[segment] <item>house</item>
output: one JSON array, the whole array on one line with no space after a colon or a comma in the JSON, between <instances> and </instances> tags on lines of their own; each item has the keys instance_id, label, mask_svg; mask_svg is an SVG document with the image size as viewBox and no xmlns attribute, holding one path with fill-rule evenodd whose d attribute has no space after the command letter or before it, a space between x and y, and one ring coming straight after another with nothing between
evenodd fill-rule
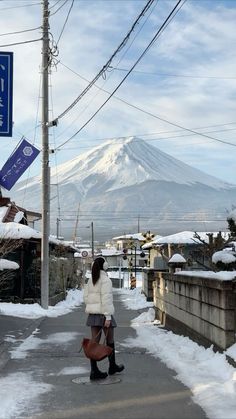
<instances>
[{"instance_id":1,"label":"house","mask_svg":"<svg viewBox=\"0 0 236 419\"><path fill-rule=\"evenodd\" d=\"M167 269L169 259L176 253L181 255L186 259L187 267L191 268L191 270L196 269L209 269L211 262L211 255L206 250L212 239L225 241L230 236L228 232L221 233L217 232L205 232L184 231L156 239L143 246L144 250L150 249L150 266L154 269L159 269L164 262L165 270Z\"/></svg>"},{"instance_id":2,"label":"house","mask_svg":"<svg viewBox=\"0 0 236 419\"><path fill-rule=\"evenodd\" d=\"M19 269L11 272L11 280L5 270L1 271L0 276L0 299L11 301L22 301L20 300L40 301L41 293L41 232L35 230L28 225L28 216L32 223L41 217L39 213L35 213L18 207L8 198L4 198L0 196L0 257L19 264ZM49 303L52 304L56 303L58 298L64 298L66 288L75 286L79 284L80 279L78 272L77 262L74 256L76 249L66 242L58 240L51 235L49 238L49 251L50 255L49 262Z\"/></svg>"},{"instance_id":3,"label":"house","mask_svg":"<svg viewBox=\"0 0 236 419\"><path fill-rule=\"evenodd\" d=\"M143 246L144 244L161 237L160 235L155 235L149 232L145 233L139 233L127 234L120 236L112 238L114 244L115 242L117 250L123 251L123 256L127 256L128 264L131 262L132 266L141 267L149 266L149 249L144 249ZM127 261L125 264L127 265ZM123 264L124 266L124 261Z\"/></svg>"},{"instance_id":4,"label":"house","mask_svg":"<svg viewBox=\"0 0 236 419\"><path fill-rule=\"evenodd\" d=\"M18 222L18 223L30 226L32 228L34 228L34 223L42 218L41 214L37 212L26 210L16 205L15 202L11 201L9 197L2 197L0 193L0 222L6 223L7 222Z\"/></svg>"}]
</instances>

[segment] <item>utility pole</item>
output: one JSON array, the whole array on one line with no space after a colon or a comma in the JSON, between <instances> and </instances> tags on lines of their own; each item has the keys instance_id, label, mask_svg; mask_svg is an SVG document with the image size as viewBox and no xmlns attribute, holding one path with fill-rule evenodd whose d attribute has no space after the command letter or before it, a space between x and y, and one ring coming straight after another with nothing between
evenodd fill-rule
<instances>
[{"instance_id":1,"label":"utility pole","mask_svg":"<svg viewBox=\"0 0 236 419\"><path fill-rule=\"evenodd\" d=\"M50 63L49 58L49 19L48 0L43 0L43 20L42 25L43 29L42 48L42 229L41 252L41 305L44 309L48 309L49 287L49 236L50 232L49 217L50 206L49 202L50 184L49 159L48 130L48 121L49 117L48 106L48 83L49 67Z\"/></svg>"},{"instance_id":2,"label":"utility pole","mask_svg":"<svg viewBox=\"0 0 236 419\"><path fill-rule=\"evenodd\" d=\"M92 242L92 258L94 261L94 229L93 222L91 222L91 228Z\"/></svg>"},{"instance_id":3,"label":"utility pole","mask_svg":"<svg viewBox=\"0 0 236 419\"><path fill-rule=\"evenodd\" d=\"M75 225L74 234L73 241L74 239L74 244L76 243L77 231L79 220L79 218L80 204L79 202L77 213L76 221Z\"/></svg>"},{"instance_id":4,"label":"utility pole","mask_svg":"<svg viewBox=\"0 0 236 419\"><path fill-rule=\"evenodd\" d=\"M60 218L57 218L56 221L56 238L59 239L60 231L60 227L59 229L60 223Z\"/></svg>"}]
</instances>

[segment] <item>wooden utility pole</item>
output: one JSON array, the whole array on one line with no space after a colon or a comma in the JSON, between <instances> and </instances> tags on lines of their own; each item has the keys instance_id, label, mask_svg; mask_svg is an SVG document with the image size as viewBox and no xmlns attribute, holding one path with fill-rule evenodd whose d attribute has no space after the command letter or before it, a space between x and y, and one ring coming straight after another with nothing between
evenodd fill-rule
<instances>
[{"instance_id":1,"label":"wooden utility pole","mask_svg":"<svg viewBox=\"0 0 236 419\"><path fill-rule=\"evenodd\" d=\"M49 219L50 205L50 201L49 197L50 191L50 182L49 159L48 130L48 121L49 117L48 106L48 85L49 67L50 63L49 58L49 19L48 0L43 0L43 20L42 25L43 29L42 48L42 229L41 252L41 305L44 309L48 309L49 289L49 245L50 223Z\"/></svg>"},{"instance_id":2,"label":"wooden utility pole","mask_svg":"<svg viewBox=\"0 0 236 419\"><path fill-rule=\"evenodd\" d=\"M76 220L74 232L74 236L73 239L75 245L76 242L77 232L79 220L80 202L78 206L78 207Z\"/></svg>"}]
</instances>

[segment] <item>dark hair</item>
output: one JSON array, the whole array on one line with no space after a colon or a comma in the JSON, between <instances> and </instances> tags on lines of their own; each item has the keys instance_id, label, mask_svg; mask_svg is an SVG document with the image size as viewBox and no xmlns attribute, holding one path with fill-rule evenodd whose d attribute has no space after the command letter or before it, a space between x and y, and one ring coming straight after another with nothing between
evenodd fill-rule
<instances>
[{"instance_id":1,"label":"dark hair","mask_svg":"<svg viewBox=\"0 0 236 419\"><path fill-rule=\"evenodd\" d=\"M103 265L105 261L106 260L102 257L97 257L94 261L92 267L92 281L94 286L98 280L100 276L100 271L103 270Z\"/></svg>"}]
</instances>

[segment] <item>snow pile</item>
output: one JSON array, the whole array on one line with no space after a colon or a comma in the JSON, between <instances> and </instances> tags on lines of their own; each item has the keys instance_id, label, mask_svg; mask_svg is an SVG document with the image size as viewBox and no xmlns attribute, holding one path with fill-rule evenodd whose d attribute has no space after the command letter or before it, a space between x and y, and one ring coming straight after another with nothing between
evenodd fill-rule
<instances>
[{"instance_id":1,"label":"snow pile","mask_svg":"<svg viewBox=\"0 0 236 419\"><path fill-rule=\"evenodd\" d=\"M146 349L151 355L162 360L168 367L174 369L177 373L176 378L191 389L194 401L202 407L210 419L236 419L236 400L235 396L236 388L236 370L226 361L226 354L236 356L236 343L223 354L213 351L212 347L206 349L191 340L187 337L177 335L170 331L165 330L162 326L156 326L153 320L153 309L149 309L146 313L143 313L132 321L132 327L137 331L137 337L133 338L128 338L121 345L132 348L140 347ZM134 300L138 299L137 294L132 291L126 301L126 305L131 309L136 309L135 303L132 300L132 294Z\"/></svg>"},{"instance_id":2,"label":"snow pile","mask_svg":"<svg viewBox=\"0 0 236 419\"><path fill-rule=\"evenodd\" d=\"M228 264L233 263L236 261L236 257L235 256L232 252L225 249L226 250L219 251L214 253L212 257L212 261L215 265L218 262L223 262L221 263Z\"/></svg>"},{"instance_id":3,"label":"snow pile","mask_svg":"<svg viewBox=\"0 0 236 419\"><path fill-rule=\"evenodd\" d=\"M206 278L222 280L223 281L227 280L231 280L235 278L236 276L236 271L221 271L217 272L209 271L202 271L198 270L194 271L187 271L181 270L183 271L177 272L173 275L182 275L186 276Z\"/></svg>"},{"instance_id":4,"label":"snow pile","mask_svg":"<svg viewBox=\"0 0 236 419\"><path fill-rule=\"evenodd\" d=\"M34 411L38 410L37 409L37 402L40 395L47 393L52 390L53 386L49 384L34 381L32 377L33 373L28 371L27 373L19 372L10 374L6 377L1 376L0 381L0 401L1 399L0 417L1 419L16 418L21 418L21 413L28 409L29 411L30 406L34 405Z\"/></svg>"},{"instance_id":5,"label":"snow pile","mask_svg":"<svg viewBox=\"0 0 236 419\"><path fill-rule=\"evenodd\" d=\"M7 260L8 259L0 259L0 271L4 270L8 270L10 269L15 270L19 269L19 264L15 262Z\"/></svg>"},{"instance_id":6,"label":"snow pile","mask_svg":"<svg viewBox=\"0 0 236 419\"><path fill-rule=\"evenodd\" d=\"M9 303L0 303L0 315L16 316L14 317L29 318L36 319L42 317L56 317L61 316L70 312L75 308L82 304L83 300L83 290L72 289L67 292L66 299L60 302L54 306L49 306L48 310L43 309L38 303L30 304L23 304L17 303L19 304Z\"/></svg>"},{"instance_id":7,"label":"snow pile","mask_svg":"<svg viewBox=\"0 0 236 419\"><path fill-rule=\"evenodd\" d=\"M177 253L175 254L169 259L169 263L186 263L186 259L181 255Z\"/></svg>"},{"instance_id":8,"label":"snow pile","mask_svg":"<svg viewBox=\"0 0 236 419\"><path fill-rule=\"evenodd\" d=\"M122 296L122 302L125 306L125 307L129 309L134 310L142 309L148 307L153 307L153 302L147 302L146 299L145 295L141 294L139 288L136 288L131 290L127 289L119 289L119 291L118 291Z\"/></svg>"}]
</instances>

